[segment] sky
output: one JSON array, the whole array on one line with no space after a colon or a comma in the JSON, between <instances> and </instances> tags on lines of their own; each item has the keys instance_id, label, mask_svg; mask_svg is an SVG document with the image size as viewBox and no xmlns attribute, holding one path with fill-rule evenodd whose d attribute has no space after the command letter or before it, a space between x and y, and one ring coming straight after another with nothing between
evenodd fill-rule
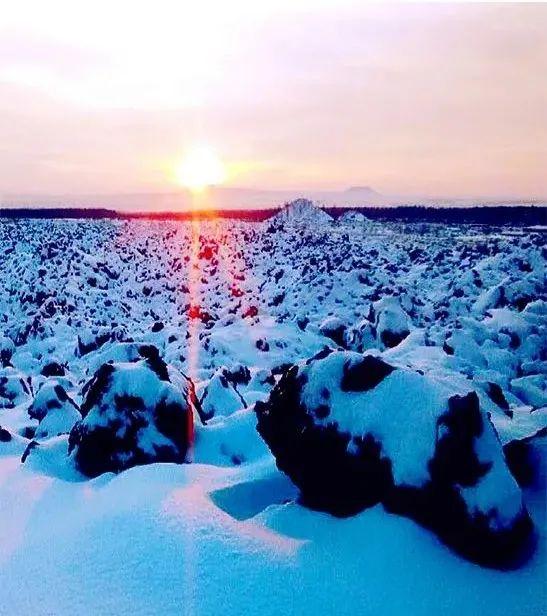
<instances>
[{"instance_id":1,"label":"sky","mask_svg":"<svg viewBox=\"0 0 547 616\"><path fill-rule=\"evenodd\" d=\"M293 0L169 2L21 0L4 4L0 16L0 194L92 194L176 191L180 186L180 163L197 150L212 153L223 166L222 181L228 186L262 189L342 190L353 185L370 185L383 194L466 197L547 198L547 4L428 4Z\"/></svg>"}]
</instances>

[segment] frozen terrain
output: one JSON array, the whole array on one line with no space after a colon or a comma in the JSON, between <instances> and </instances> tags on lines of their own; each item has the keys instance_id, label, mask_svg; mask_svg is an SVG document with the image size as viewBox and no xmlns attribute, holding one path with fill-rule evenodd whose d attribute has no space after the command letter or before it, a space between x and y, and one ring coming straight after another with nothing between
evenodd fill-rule
<instances>
[{"instance_id":1,"label":"frozen terrain","mask_svg":"<svg viewBox=\"0 0 547 616\"><path fill-rule=\"evenodd\" d=\"M544 613L547 602L547 428L547 305L545 278L545 236L541 230L509 229L491 234L486 227L376 223L350 212L336 221L302 201L269 221L253 223L216 219L204 221L3 220L0 229L0 614L441 614L520 615ZM359 492L358 511L340 512L322 497L302 499L311 477L298 478L269 420L285 402L283 386L294 363L293 374L307 374L298 393L304 419L321 431L331 422L345 435L373 434L390 466L394 488L422 490L428 484L443 433L437 433L449 401L472 400L483 422L467 451L484 466L479 483L455 479L469 518L484 515L494 535L529 517L535 530L525 557L505 568L479 565L421 513L409 513L387 498L373 498L353 484L342 487ZM344 369L365 354L374 370L385 371L366 390L344 386ZM330 419L319 413L328 397ZM314 489L330 486L314 475Z\"/></svg>"}]
</instances>

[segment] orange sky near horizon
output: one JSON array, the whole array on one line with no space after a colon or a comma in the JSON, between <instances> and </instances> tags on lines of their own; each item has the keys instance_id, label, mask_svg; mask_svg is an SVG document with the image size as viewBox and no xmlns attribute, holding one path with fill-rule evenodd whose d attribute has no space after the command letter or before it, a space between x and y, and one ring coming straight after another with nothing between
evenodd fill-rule
<instances>
[{"instance_id":1,"label":"orange sky near horizon","mask_svg":"<svg viewBox=\"0 0 547 616\"><path fill-rule=\"evenodd\" d=\"M183 180L195 185L220 177L226 186L266 189L337 190L356 185L370 185L383 194L458 197L547 198L547 4L429 4L288 0L189 3L163 0L138 4L123 0L115 3L23 0L4 7L0 16L0 194L97 194L175 190ZM194 180L181 171L181 161L204 149L215 154L202 156Z\"/></svg>"}]
</instances>

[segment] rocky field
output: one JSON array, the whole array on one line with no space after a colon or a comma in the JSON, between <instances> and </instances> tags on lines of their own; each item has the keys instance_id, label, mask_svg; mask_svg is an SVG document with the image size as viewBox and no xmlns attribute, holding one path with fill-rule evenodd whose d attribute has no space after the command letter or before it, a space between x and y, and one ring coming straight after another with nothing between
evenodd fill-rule
<instances>
[{"instance_id":1,"label":"rocky field","mask_svg":"<svg viewBox=\"0 0 547 616\"><path fill-rule=\"evenodd\" d=\"M543 229L459 225L379 223L350 212L337 219L301 200L263 223L216 219L189 222L132 220L0 220L0 580L2 613L65 614L402 614L539 614L546 604L547 309L545 275L545 236Z\"/></svg>"}]
</instances>

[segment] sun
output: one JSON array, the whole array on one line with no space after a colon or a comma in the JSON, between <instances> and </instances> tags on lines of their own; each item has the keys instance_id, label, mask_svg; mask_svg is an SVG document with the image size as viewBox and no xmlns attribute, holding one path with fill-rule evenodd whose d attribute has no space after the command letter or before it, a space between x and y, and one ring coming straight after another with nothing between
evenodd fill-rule
<instances>
[{"instance_id":1,"label":"sun","mask_svg":"<svg viewBox=\"0 0 547 616\"><path fill-rule=\"evenodd\" d=\"M202 191L208 187L222 184L226 179L226 169L221 160L213 150L205 146L197 146L189 150L177 167L176 172L176 180L183 186L194 192L198 192Z\"/></svg>"}]
</instances>

